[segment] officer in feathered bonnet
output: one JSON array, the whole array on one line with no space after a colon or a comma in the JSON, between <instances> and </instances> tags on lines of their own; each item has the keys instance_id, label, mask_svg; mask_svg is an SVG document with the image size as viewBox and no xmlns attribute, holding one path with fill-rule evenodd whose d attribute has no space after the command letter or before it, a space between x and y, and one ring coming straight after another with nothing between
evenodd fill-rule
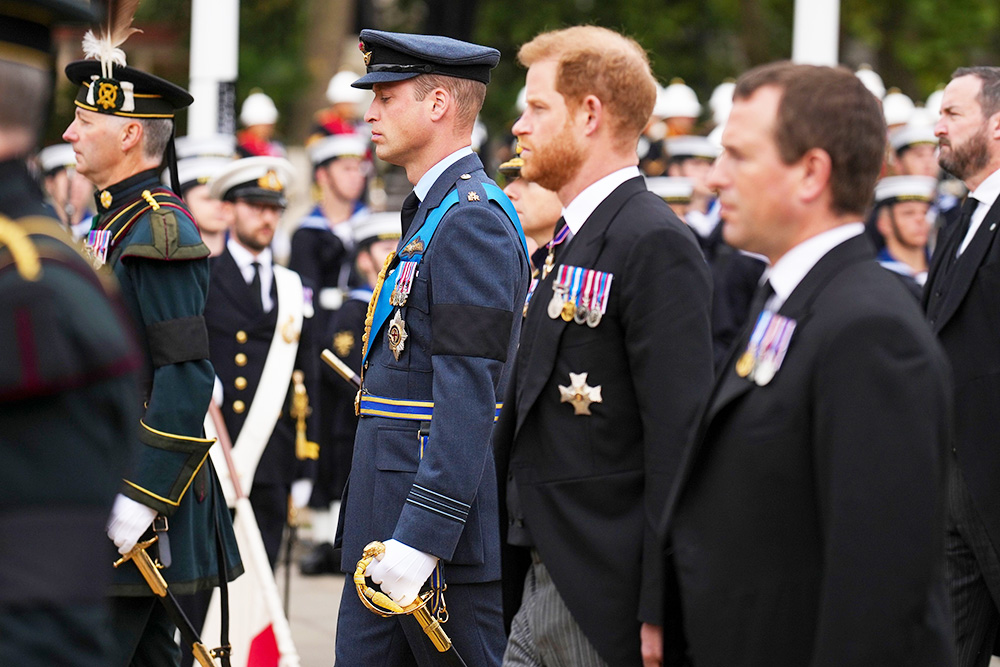
<instances>
[{"instance_id":1,"label":"officer in feathered bonnet","mask_svg":"<svg viewBox=\"0 0 1000 667\"><path fill-rule=\"evenodd\" d=\"M501 659L505 641L501 615L497 490L490 438L518 341L520 313L530 275L523 236L511 202L485 174L481 161L471 148L473 125L500 54L494 49L444 37L362 30L360 44L367 73L352 85L372 89L376 95L366 114L378 158L403 167L415 190L405 199L401 215L402 238L377 279L363 338L363 386L358 406L360 417L344 512L342 571L353 572L366 545L375 539L385 542L385 551L367 572L397 604L409 604L427 580L436 593L429 612L447 620L446 631L469 665L496 665ZM339 612L336 657L340 665L433 663L436 650L414 621L381 619L363 606L349 577Z\"/></svg>"},{"instance_id":2,"label":"officer in feathered bonnet","mask_svg":"<svg viewBox=\"0 0 1000 667\"><path fill-rule=\"evenodd\" d=\"M208 454L212 441L204 438L203 422L212 392L214 373L208 358L208 337L203 313L209 284L208 250L188 209L173 191L159 185L161 163L172 169L172 183L178 183L173 155L174 113L192 103L192 97L179 86L127 65L121 44L136 30L130 26L137 1L109 3L107 22L84 36L85 59L68 64L66 76L79 86L75 119L62 136L75 150L78 171L97 186L97 214L85 245L95 265L107 266L120 283L126 306L138 328L149 373L148 381L133 401L146 408L131 433L138 450L120 488L107 526L108 535L121 554L128 554L138 541L156 537L162 575L174 594L186 594L214 587L222 577L232 578L242 571L228 510ZM116 654L109 666L147 660L149 664L174 664L180 656L169 614L131 562L115 569L112 591L112 617ZM222 558L217 558L216 529L224 544ZM108 568L115 550L108 549Z\"/></svg>"}]
</instances>

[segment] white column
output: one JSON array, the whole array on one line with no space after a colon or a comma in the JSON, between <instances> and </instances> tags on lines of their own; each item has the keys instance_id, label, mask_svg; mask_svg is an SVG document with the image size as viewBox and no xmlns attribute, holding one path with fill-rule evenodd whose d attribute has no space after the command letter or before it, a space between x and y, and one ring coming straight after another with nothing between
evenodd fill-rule
<instances>
[{"instance_id":1,"label":"white column","mask_svg":"<svg viewBox=\"0 0 1000 667\"><path fill-rule=\"evenodd\" d=\"M839 28L840 0L795 0L792 60L796 63L834 66L838 64L838 50Z\"/></svg>"},{"instance_id":2,"label":"white column","mask_svg":"<svg viewBox=\"0 0 1000 667\"><path fill-rule=\"evenodd\" d=\"M190 63L190 92L195 99L188 111L188 136L202 137L220 133L233 133L235 129L235 85L238 73L239 0L192 0L192 13Z\"/></svg>"}]
</instances>

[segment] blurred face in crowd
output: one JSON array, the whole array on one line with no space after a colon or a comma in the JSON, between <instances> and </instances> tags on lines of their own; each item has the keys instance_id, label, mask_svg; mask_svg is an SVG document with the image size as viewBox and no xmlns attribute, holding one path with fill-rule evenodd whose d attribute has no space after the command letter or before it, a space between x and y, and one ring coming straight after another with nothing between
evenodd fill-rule
<instances>
[{"instance_id":1,"label":"blurred face in crowd","mask_svg":"<svg viewBox=\"0 0 1000 667\"><path fill-rule=\"evenodd\" d=\"M419 101L415 99L414 83L412 79L388 83L377 83L373 85L374 98L365 115L365 121L371 125L372 140L377 157L392 164L403 166L409 163L418 155L431 131L430 108L433 104L434 96L429 94Z\"/></svg>"},{"instance_id":2,"label":"blurred face in crowd","mask_svg":"<svg viewBox=\"0 0 1000 667\"><path fill-rule=\"evenodd\" d=\"M112 184L111 176L124 154L121 145L123 131L127 123L120 118L83 109L77 107L74 120L62 135L63 140L71 144L75 154L77 171L98 187L102 188Z\"/></svg>"},{"instance_id":3,"label":"blurred face in crowd","mask_svg":"<svg viewBox=\"0 0 1000 667\"><path fill-rule=\"evenodd\" d=\"M569 108L563 95L556 90L557 61L547 60L534 63L529 67L526 79L526 108L511 130L519 139L522 149L521 156L525 163L521 170L521 176L555 193L568 183L579 170L585 159L584 146L577 134L576 127L575 110Z\"/></svg>"},{"instance_id":4,"label":"blurred face in crowd","mask_svg":"<svg viewBox=\"0 0 1000 667\"><path fill-rule=\"evenodd\" d=\"M53 174L44 178L44 186L63 222L74 222L79 220L79 215L91 205L94 189L93 184L84 176L74 169L61 169ZM77 220L65 220L67 213L73 215Z\"/></svg>"},{"instance_id":5,"label":"blurred face in crowd","mask_svg":"<svg viewBox=\"0 0 1000 667\"><path fill-rule=\"evenodd\" d=\"M317 169L317 181L337 198L343 201L352 202L359 200L365 188L369 165L368 161L360 157L344 156L331 161Z\"/></svg>"},{"instance_id":6,"label":"blurred face in crowd","mask_svg":"<svg viewBox=\"0 0 1000 667\"><path fill-rule=\"evenodd\" d=\"M555 226L562 214L562 203L556 193L524 178L514 177L506 186L504 190L514 206L526 236L534 239L537 245L545 244L552 238Z\"/></svg>"},{"instance_id":7,"label":"blurred face in crowd","mask_svg":"<svg viewBox=\"0 0 1000 667\"><path fill-rule=\"evenodd\" d=\"M359 250L356 262L359 270L365 277L370 286L374 286L376 280L378 275L385 263L386 258L396 249L398 240L389 239L373 241L364 248Z\"/></svg>"},{"instance_id":8,"label":"blurred face in crowd","mask_svg":"<svg viewBox=\"0 0 1000 667\"><path fill-rule=\"evenodd\" d=\"M937 178L939 170L937 151L937 146L930 144L918 144L906 148L897 158L900 175L917 175Z\"/></svg>"},{"instance_id":9,"label":"blurred face in crowd","mask_svg":"<svg viewBox=\"0 0 1000 667\"><path fill-rule=\"evenodd\" d=\"M694 194L706 196L711 194L711 190L708 186L707 181L712 168L712 161L704 158L692 157L672 163L668 169L668 175L675 177L684 177L692 180L694 187Z\"/></svg>"},{"instance_id":10,"label":"blurred face in crowd","mask_svg":"<svg viewBox=\"0 0 1000 667\"><path fill-rule=\"evenodd\" d=\"M234 202L224 202L224 210L232 225L233 234L239 243L254 253L259 253L268 247L272 241L284 209L275 203L239 199Z\"/></svg>"},{"instance_id":11,"label":"blurred face in crowd","mask_svg":"<svg viewBox=\"0 0 1000 667\"><path fill-rule=\"evenodd\" d=\"M793 246L794 221L791 208L796 184L801 169L798 162L788 166L782 161L775 138L774 121L778 114L781 90L772 84L758 88L747 98L736 100L722 138L724 152L716 161L708 180L708 186L718 192L725 241L734 247L764 255L773 262Z\"/></svg>"},{"instance_id":12,"label":"blurred face in crowd","mask_svg":"<svg viewBox=\"0 0 1000 667\"><path fill-rule=\"evenodd\" d=\"M188 188L184 194L185 201L192 213L195 221L203 232L213 234L225 231L229 225L229 221L223 213L223 204L221 200L210 197L208 185L199 184Z\"/></svg>"},{"instance_id":13,"label":"blurred face in crowd","mask_svg":"<svg viewBox=\"0 0 1000 667\"><path fill-rule=\"evenodd\" d=\"M893 239L904 248L911 249L919 249L926 246L930 230L930 224L928 217L929 203L920 201L904 201L883 207L879 215L878 226L880 233L888 240Z\"/></svg>"},{"instance_id":14,"label":"blurred face in crowd","mask_svg":"<svg viewBox=\"0 0 1000 667\"><path fill-rule=\"evenodd\" d=\"M982 88L982 80L976 76L968 75L953 79L945 89L942 100L941 115L935 127L935 134L939 139L939 162L941 167L963 181L975 176L987 166L990 159L991 137L988 125L989 119L984 116L978 98Z\"/></svg>"}]
</instances>

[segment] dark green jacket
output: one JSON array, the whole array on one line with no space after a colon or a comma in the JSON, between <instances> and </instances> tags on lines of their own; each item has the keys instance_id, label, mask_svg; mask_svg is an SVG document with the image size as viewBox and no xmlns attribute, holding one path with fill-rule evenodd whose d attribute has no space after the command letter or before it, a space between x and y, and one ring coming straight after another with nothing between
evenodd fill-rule
<instances>
[{"instance_id":1,"label":"dark green jacket","mask_svg":"<svg viewBox=\"0 0 1000 667\"><path fill-rule=\"evenodd\" d=\"M101 230L111 232L106 261L120 284L123 297L136 324L149 371L142 394L145 410L136 432L137 454L125 477L122 494L155 509L167 519L172 564L161 572L175 593L188 593L213 586L219 581L215 531L217 525L225 542L230 579L242 571L228 510L207 452L213 442L204 438L203 422L214 384L214 371L208 359L207 335L203 314L209 283L208 251L188 210L174 194L160 185L155 171L149 169L96 194L98 210L91 237ZM135 567L118 568L113 593L125 595L142 595L151 593Z\"/></svg>"}]
</instances>

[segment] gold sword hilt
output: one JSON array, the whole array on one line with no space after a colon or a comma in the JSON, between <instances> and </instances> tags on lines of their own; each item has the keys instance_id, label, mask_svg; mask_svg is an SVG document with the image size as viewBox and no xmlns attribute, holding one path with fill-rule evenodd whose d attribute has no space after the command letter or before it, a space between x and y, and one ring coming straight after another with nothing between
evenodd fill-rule
<instances>
[{"instance_id":1,"label":"gold sword hilt","mask_svg":"<svg viewBox=\"0 0 1000 667\"><path fill-rule=\"evenodd\" d=\"M365 576L365 572L372 561L385 552L384 544L374 540L365 547L362 557L358 562L353 578L359 596L362 602L370 611L386 618L399 615L413 615L438 652L445 652L451 648L452 642L437 619L432 616L427 608L427 604L433 595L433 591L427 591L405 607L399 605L384 593L368 586Z\"/></svg>"},{"instance_id":2,"label":"gold sword hilt","mask_svg":"<svg viewBox=\"0 0 1000 667\"><path fill-rule=\"evenodd\" d=\"M145 580L155 594L160 597L165 597L167 593L167 583L159 572L160 566L155 563L145 550L158 541L158 537L154 536L150 540L138 543L126 554L112 564L116 568L130 560L134 562Z\"/></svg>"}]
</instances>

